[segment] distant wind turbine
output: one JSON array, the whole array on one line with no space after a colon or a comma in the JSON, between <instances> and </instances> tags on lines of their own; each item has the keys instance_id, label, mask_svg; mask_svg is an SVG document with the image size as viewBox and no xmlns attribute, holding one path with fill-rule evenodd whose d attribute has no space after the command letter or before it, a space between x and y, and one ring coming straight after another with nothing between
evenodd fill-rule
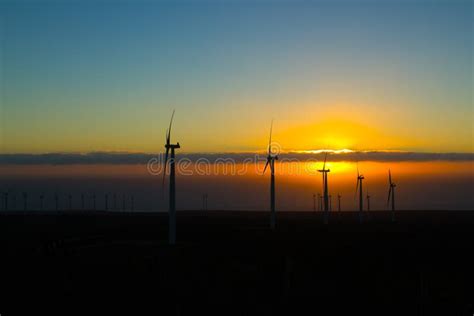
<instances>
[{"instance_id":1,"label":"distant wind turbine","mask_svg":"<svg viewBox=\"0 0 474 316\"><path fill-rule=\"evenodd\" d=\"M392 182L391 173L390 168L389 171L389 188L387 205L387 207L390 202L391 199L392 205L391 204L392 211L392 222L396 221L395 220L395 190L396 184Z\"/></svg>"},{"instance_id":2,"label":"distant wind turbine","mask_svg":"<svg viewBox=\"0 0 474 316\"><path fill-rule=\"evenodd\" d=\"M330 169L326 169L327 152L326 151L323 167L322 169L318 170L318 172L321 172L323 176L323 186L324 208L325 214L324 218L326 225L328 221L329 201L328 182L327 174L330 172Z\"/></svg>"},{"instance_id":3,"label":"distant wind turbine","mask_svg":"<svg viewBox=\"0 0 474 316\"><path fill-rule=\"evenodd\" d=\"M269 140L267 160L264 168L263 175L270 164L271 179L270 184L270 200L271 208L270 221L270 225L271 229L275 229L276 224L275 201L275 160L279 160L277 155L273 155L272 150L272 137L273 119L271 124Z\"/></svg>"},{"instance_id":4,"label":"distant wind turbine","mask_svg":"<svg viewBox=\"0 0 474 316\"><path fill-rule=\"evenodd\" d=\"M173 246L176 242L176 211L175 204L176 200L175 193L175 150L180 148L179 141L175 144L171 144L171 129L174 115L175 111L173 111L170 122L169 127L166 134L166 145L165 143L166 153L164 162L163 181L163 186L165 180L166 172L166 168L168 161L168 156L171 149L171 155L169 160L170 170L170 174L169 181L170 185L169 190L169 243Z\"/></svg>"},{"instance_id":5,"label":"distant wind turbine","mask_svg":"<svg viewBox=\"0 0 474 316\"><path fill-rule=\"evenodd\" d=\"M8 211L8 194L9 196L8 192L5 192L4 195L4 210L7 211Z\"/></svg>"},{"instance_id":6,"label":"distant wind turbine","mask_svg":"<svg viewBox=\"0 0 474 316\"><path fill-rule=\"evenodd\" d=\"M370 211L370 197L368 187L367 189L367 197L366 195L367 203L367 211Z\"/></svg>"},{"instance_id":7,"label":"distant wind turbine","mask_svg":"<svg viewBox=\"0 0 474 316\"><path fill-rule=\"evenodd\" d=\"M360 175L358 167L357 165L357 177L356 194L357 196L357 192L359 189L359 221L362 222L363 203L363 190L362 186L364 177L361 173Z\"/></svg>"}]
</instances>

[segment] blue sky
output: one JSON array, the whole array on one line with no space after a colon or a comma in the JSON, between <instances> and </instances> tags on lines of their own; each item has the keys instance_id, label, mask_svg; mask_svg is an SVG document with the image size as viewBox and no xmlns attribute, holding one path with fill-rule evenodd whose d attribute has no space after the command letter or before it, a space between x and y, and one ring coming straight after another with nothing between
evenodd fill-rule
<instances>
[{"instance_id":1,"label":"blue sky","mask_svg":"<svg viewBox=\"0 0 474 316\"><path fill-rule=\"evenodd\" d=\"M1 78L2 152L34 152L116 150L149 152L161 150L167 123L172 109L177 109L175 137L186 144L185 151L227 151L254 150L264 146L271 117L276 119L276 134L288 149L311 149L326 145L335 149L342 146L358 149L395 149L443 152L449 151L472 152L472 87L473 5L471 1L298 1L127 2L93 1L2 1L1 6ZM348 122L375 131L366 137L347 137L327 130L321 138L318 127L328 121ZM293 138L300 125L315 133L299 141Z\"/></svg>"}]
</instances>

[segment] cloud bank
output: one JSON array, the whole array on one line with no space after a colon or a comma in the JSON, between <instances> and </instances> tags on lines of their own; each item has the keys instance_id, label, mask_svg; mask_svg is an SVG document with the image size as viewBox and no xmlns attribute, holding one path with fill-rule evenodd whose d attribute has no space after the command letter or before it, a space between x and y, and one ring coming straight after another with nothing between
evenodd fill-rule
<instances>
[{"instance_id":1,"label":"cloud bank","mask_svg":"<svg viewBox=\"0 0 474 316\"><path fill-rule=\"evenodd\" d=\"M89 153L57 153L35 154L0 154L0 165L57 165L80 164L146 164L152 159L162 159L163 153L152 154L148 153L106 152L93 152ZM328 153L328 161L347 161L351 162L360 161L389 162L416 161L474 161L474 153L435 153L376 151L365 151L361 152ZM231 159L237 163L250 159L264 161L266 157L266 153L181 153L176 156L176 160L187 159L193 162L204 159L212 163L218 161L227 160ZM289 161L319 161L324 159L325 152L289 152L279 154L279 159L285 159Z\"/></svg>"}]
</instances>

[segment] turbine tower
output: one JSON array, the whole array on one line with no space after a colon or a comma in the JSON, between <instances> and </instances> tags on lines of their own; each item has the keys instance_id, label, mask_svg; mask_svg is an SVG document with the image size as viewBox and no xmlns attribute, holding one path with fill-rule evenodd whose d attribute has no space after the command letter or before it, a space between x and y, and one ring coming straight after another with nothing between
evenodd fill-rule
<instances>
[{"instance_id":1,"label":"turbine tower","mask_svg":"<svg viewBox=\"0 0 474 316\"><path fill-rule=\"evenodd\" d=\"M359 170L357 166L357 177L356 194L357 196L357 191L359 191L359 221L362 222L363 203L363 190L362 185L364 177L363 175L359 173Z\"/></svg>"},{"instance_id":2,"label":"turbine tower","mask_svg":"<svg viewBox=\"0 0 474 316\"><path fill-rule=\"evenodd\" d=\"M275 160L279 160L277 155L273 155L272 150L272 135L273 119L271 124L269 140L267 160L264 169L263 173L264 175L266 170L269 164L270 166L271 177L270 190L270 201L271 207L270 224L271 230L275 229L276 224L275 201Z\"/></svg>"},{"instance_id":3,"label":"turbine tower","mask_svg":"<svg viewBox=\"0 0 474 316\"><path fill-rule=\"evenodd\" d=\"M4 210L7 211L8 211L8 194L9 196L8 192L5 192L4 195Z\"/></svg>"},{"instance_id":4,"label":"turbine tower","mask_svg":"<svg viewBox=\"0 0 474 316\"><path fill-rule=\"evenodd\" d=\"M327 175L330 171L330 169L326 169L325 167L326 165L327 153L326 151L323 167L322 169L318 170L318 172L321 172L323 176L323 192L324 206L325 215L324 217L326 225L328 221L329 201L329 195L328 188Z\"/></svg>"},{"instance_id":5,"label":"turbine tower","mask_svg":"<svg viewBox=\"0 0 474 316\"><path fill-rule=\"evenodd\" d=\"M175 190L175 150L180 148L179 141L175 144L171 144L170 135L171 137L171 129L174 115L175 111L173 110L170 122L169 127L166 134L166 145L165 143L166 153L164 162L163 181L163 188L166 174L166 168L168 161L168 156L171 149L171 155L169 161L170 168L169 187L169 244L174 245L176 242L176 227Z\"/></svg>"},{"instance_id":6,"label":"turbine tower","mask_svg":"<svg viewBox=\"0 0 474 316\"><path fill-rule=\"evenodd\" d=\"M367 189L367 197L366 195L367 203L367 211L370 211L370 197L368 187Z\"/></svg>"},{"instance_id":7,"label":"turbine tower","mask_svg":"<svg viewBox=\"0 0 474 316\"><path fill-rule=\"evenodd\" d=\"M391 204L392 212L392 222L396 221L395 220L395 190L396 184L392 182L391 173L390 168L389 170L389 188L387 206L388 206L391 199L392 205Z\"/></svg>"}]
</instances>

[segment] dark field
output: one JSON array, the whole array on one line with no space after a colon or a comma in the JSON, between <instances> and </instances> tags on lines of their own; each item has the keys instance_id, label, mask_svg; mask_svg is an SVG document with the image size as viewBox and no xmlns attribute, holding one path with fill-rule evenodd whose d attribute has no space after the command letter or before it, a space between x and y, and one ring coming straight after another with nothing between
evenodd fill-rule
<instances>
[{"instance_id":1,"label":"dark field","mask_svg":"<svg viewBox=\"0 0 474 316\"><path fill-rule=\"evenodd\" d=\"M356 212L331 213L329 225L323 225L321 213L297 212L277 213L277 229L274 233L268 228L269 212L179 211L177 217L177 246L167 246L167 213L70 212L4 212L0 214L1 270L0 314L4 315L19 314L27 307L39 312L54 312L94 314L99 308L133 310L132 315L151 309L151 314L180 315L216 314L221 315L328 315L332 314L359 315L369 314L390 315L472 315L474 299L474 261L473 257L474 215L473 211L399 212L396 223L390 223L390 214L386 212L365 213L364 223L360 226ZM67 312L61 309L65 303Z\"/></svg>"}]
</instances>

